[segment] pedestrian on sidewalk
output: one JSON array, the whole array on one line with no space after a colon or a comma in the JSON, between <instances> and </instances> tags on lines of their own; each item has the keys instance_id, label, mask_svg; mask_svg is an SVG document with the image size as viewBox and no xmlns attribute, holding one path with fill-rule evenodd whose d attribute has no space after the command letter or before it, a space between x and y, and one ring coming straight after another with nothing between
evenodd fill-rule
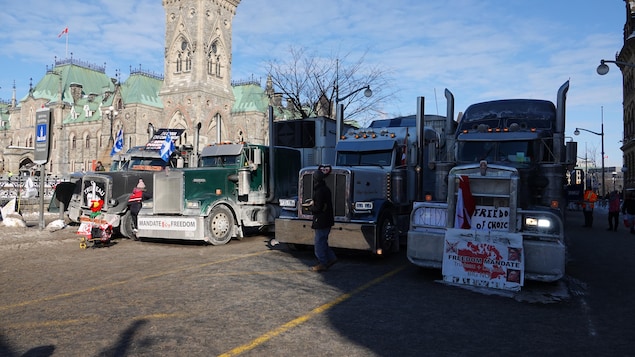
<instances>
[{"instance_id":1,"label":"pedestrian on sidewalk","mask_svg":"<svg viewBox=\"0 0 635 357\"><path fill-rule=\"evenodd\" d=\"M608 201L608 218L609 228L606 230L613 231L617 231L619 224L620 199L618 192L614 190L609 194Z\"/></svg>"},{"instance_id":2,"label":"pedestrian on sidewalk","mask_svg":"<svg viewBox=\"0 0 635 357\"><path fill-rule=\"evenodd\" d=\"M582 227L592 228L593 222L593 212L595 203L597 200L597 194L588 188L584 193L582 206L584 217L584 226Z\"/></svg>"},{"instance_id":3,"label":"pedestrian on sidewalk","mask_svg":"<svg viewBox=\"0 0 635 357\"><path fill-rule=\"evenodd\" d=\"M624 221L628 228L630 226L630 233L635 234L634 220L635 214L635 191L630 191L626 197L623 203L622 210L623 215L624 213Z\"/></svg>"}]
</instances>

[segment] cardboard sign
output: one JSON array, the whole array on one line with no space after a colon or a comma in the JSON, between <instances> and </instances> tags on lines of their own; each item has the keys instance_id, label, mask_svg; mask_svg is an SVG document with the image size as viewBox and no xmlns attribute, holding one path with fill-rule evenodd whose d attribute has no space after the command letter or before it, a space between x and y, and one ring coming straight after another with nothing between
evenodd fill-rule
<instances>
[{"instance_id":1,"label":"cardboard sign","mask_svg":"<svg viewBox=\"0 0 635 357\"><path fill-rule=\"evenodd\" d=\"M448 229L446 232L442 268L443 280L452 283L470 285L480 287L519 291L524 283L524 255L522 241L522 235L518 233L457 229Z\"/></svg>"}]
</instances>

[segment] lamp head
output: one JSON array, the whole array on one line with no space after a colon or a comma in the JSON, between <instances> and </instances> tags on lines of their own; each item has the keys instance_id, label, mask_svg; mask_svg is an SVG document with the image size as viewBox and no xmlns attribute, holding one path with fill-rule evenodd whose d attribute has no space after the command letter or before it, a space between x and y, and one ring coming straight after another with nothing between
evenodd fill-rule
<instances>
[{"instance_id":1,"label":"lamp head","mask_svg":"<svg viewBox=\"0 0 635 357\"><path fill-rule=\"evenodd\" d=\"M574 132L574 135L579 135L580 133L579 129L577 127Z\"/></svg>"},{"instance_id":2,"label":"lamp head","mask_svg":"<svg viewBox=\"0 0 635 357\"><path fill-rule=\"evenodd\" d=\"M370 86L368 86L364 92L364 96L367 97L371 97L372 95L372 89L371 91Z\"/></svg>"},{"instance_id":3,"label":"lamp head","mask_svg":"<svg viewBox=\"0 0 635 357\"><path fill-rule=\"evenodd\" d=\"M600 75L605 75L609 72L609 68L608 65L606 65L604 60L601 60L601 62L599 66L597 68L597 73Z\"/></svg>"}]
</instances>

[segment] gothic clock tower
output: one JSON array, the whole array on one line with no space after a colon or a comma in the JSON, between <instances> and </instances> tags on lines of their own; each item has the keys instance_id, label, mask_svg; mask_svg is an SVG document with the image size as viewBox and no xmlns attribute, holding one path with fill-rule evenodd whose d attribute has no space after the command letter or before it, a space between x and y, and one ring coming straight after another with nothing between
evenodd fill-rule
<instances>
[{"instance_id":1,"label":"gothic clock tower","mask_svg":"<svg viewBox=\"0 0 635 357\"><path fill-rule=\"evenodd\" d=\"M235 136L232 130L230 117L234 99L231 83L231 69L232 21L241 0L162 0L166 15L166 25L164 69L164 80L159 95L163 102L164 110L160 123L153 123L154 127L179 128L187 129L179 144L193 143L195 132L200 124L199 143L203 145L225 140Z\"/></svg>"}]
</instances>

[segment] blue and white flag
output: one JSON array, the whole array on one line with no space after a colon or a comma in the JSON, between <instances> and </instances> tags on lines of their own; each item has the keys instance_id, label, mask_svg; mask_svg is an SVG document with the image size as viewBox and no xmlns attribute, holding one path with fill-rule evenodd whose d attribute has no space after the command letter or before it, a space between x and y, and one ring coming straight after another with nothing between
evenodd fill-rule
<instances>
[{"instance_id":1,"label":"blue and white flag","mask_svg":"<svg viewBox=\"0 0 635 357\"><path fill-rule=\"evenodd\" d=\"M174 143L171 138L170 132L168 130L165 140L162 145L160 151L161 158L165 161L168 162L171 155L174 152L175 148Z\"/></svg>"},{"instance_id":2,"label":"blue and white flag","mask_svg":"<svg viewBox=\"0 0 635 357\"><path fill-rule=\"evenodd\" d=\"M113 147L111 151L110 156L112 156L119 152L123 149L123 143L124 145L123 138L123 128L120 128L120 129L115 140Z\"/></svg>"}]
</instances>

